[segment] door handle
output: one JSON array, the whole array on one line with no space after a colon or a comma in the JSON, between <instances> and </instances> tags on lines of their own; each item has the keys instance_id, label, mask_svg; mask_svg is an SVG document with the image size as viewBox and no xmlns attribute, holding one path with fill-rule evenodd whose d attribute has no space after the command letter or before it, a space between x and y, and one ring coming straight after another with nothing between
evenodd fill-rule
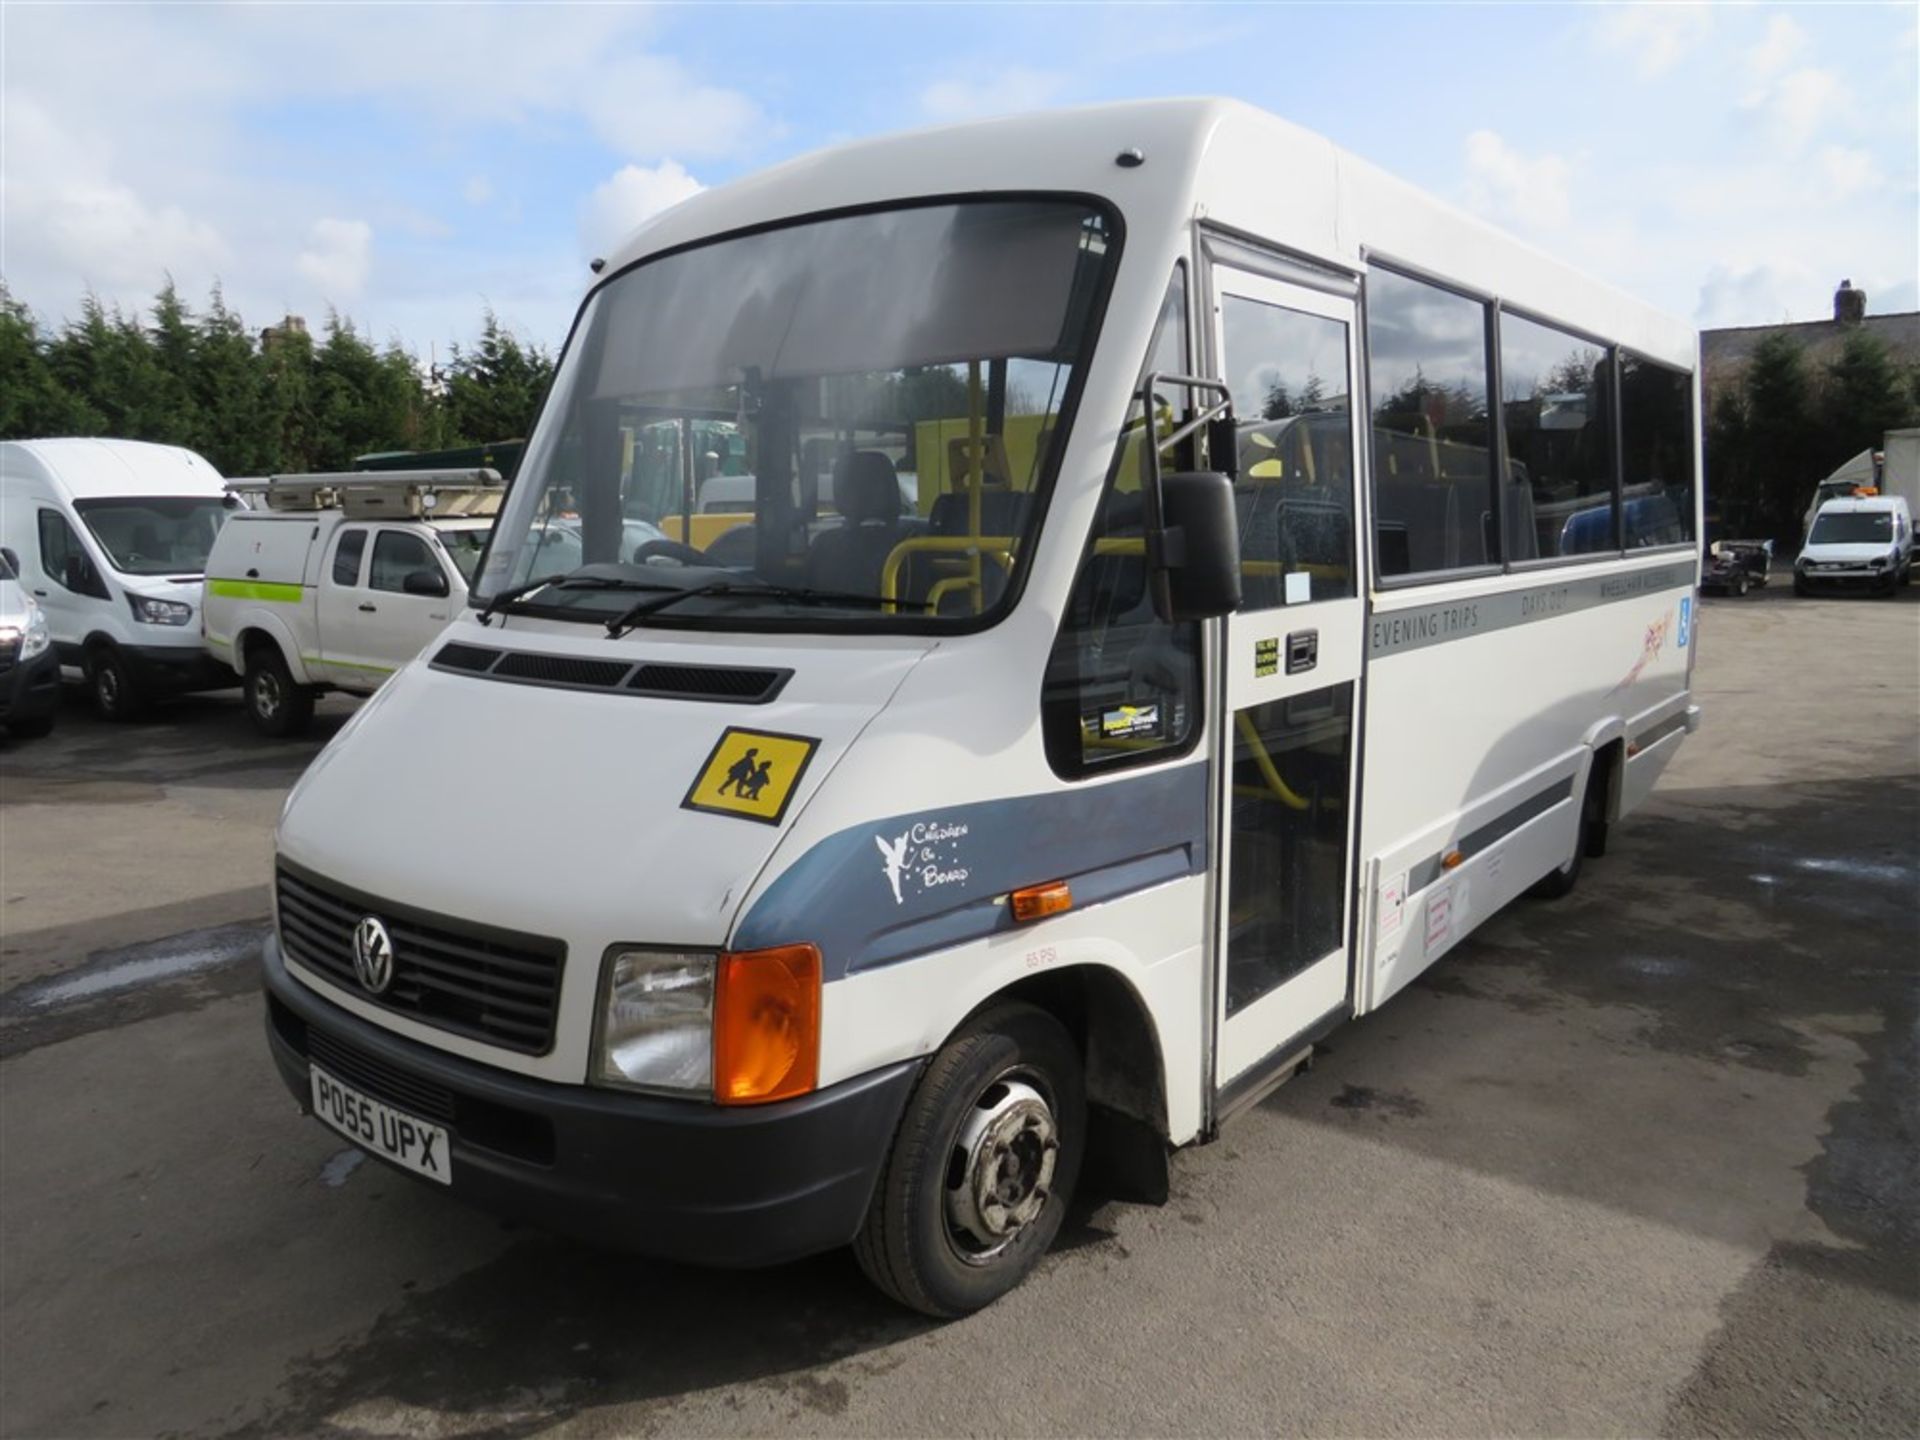
<instances>
[{"instance_id":1,"label":"door handle","mask_svg":"<svg viewBox=\"0 0 1920 1440\"><path fill-rule=\"evenodd\" d=\"M47 590L35 588L34 592L35 596L41 598L47 598L48 594Z\"/></svg>"},{"instance_id":2,"label":"door handle","mask_svg":"<svg viewBox=\"0 0 1920 1440\"><path fill-rule=\"evenodd\" d=\"M377 607L370 603L361 603L358 607L359 611L367 613L376 613Z\"/></svg>"},{"instance_id":3,"label":"door handle","mask_svg":"<svg viewBox=\"0 0 1920 1440\"><path fill-rule=\"evenodd\" d=\"M257 568L251 568L246 571L246 579L259 579L259 572Z\"/></svg>"},{"instance_id":4,"label":"door handle","mask_svg":"<svg viewBox=\"0 0 1920 1440\"><path fill-rule=\"evenodd\" d=\"M1290 633L1287 637L1285 672L1290 675L1310 670L1317 664L1317 629Z\"/></svg>"}]
</instances>

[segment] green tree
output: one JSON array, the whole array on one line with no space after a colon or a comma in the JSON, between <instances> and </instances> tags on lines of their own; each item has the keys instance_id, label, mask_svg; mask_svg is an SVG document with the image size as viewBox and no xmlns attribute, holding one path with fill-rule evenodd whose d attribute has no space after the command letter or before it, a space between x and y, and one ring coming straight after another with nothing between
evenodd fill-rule
<instances>
[{"instance_id":1,"label":"green tree","mask_svg":"<svg viewBox=\"0 0 1920 1440\"><path fill-rule=\"evenodd\" d=\"M49 358L47 341L33 313L0 285L0 438L29 438L92 432L98 430L99 420L76 401L57 378Z\"/></svg>"},{"instance_id":2,"label":"green tree","mask_svg":"<svg viewBox=\"0 0 1920 1440\"><path fill-rule=\"evenodd\" d=\"M472 351L453 346L445 395L451 444L476 444L526 436L553 374L553 360L542 348L523 344L489 309L485 315L482 338Z\"/></svg>"},{"instance_id":3,"label":"green tree","mask_svg":"<svg viewBox=\"0 0 1920 1440\"><path fill-rule=\"evenodd\" d=\"M165 388L152 343L137 318L109 310L91 293L83 299L80 319L68 322L49 347L48 361L60 383L84 408L95 424L89 427L93 433L132 438L149 438L155 429L155 399Z\"/></svg>"},{"instance_id":4,"label":"green tree","mask_svg":"<svg viewBox=\"0 0 1920 1440\"><path fill-rule=\"evenodd\" d=\"M1812 483L1827 473L1835 462L1826 459L1818 412L1818 400L1801 346L1789 336L1777 333L1764 337L1752 352L1744 382L1744 410L1754 519L1761 531L1788 545L1798 544L1801 517Z\"/></svg>"},{"instance_id":5,"label":"green tree","mask_svg":"<svg viewBox=\"0 0 1920 1440\"><path fill-rule=\"evenodd\" d=\"M198 334L193 317L169 278L153 303L153 326L147 337L153 363L151 387L138 403L141 430L137 438L175 445L192 446L199 437L200 419L196 391L199 371Z\"/></svg>"},{"instance_id":6,"label":"green tree","mask_svg":"<svg viewBox=\"0 0 1920 1440\"><path fill-rule=\"evenodd\" d=\"M195 340L196 367L191 379L198 421L192 446L227 476L257 475L275 468L277 459L267 364L239 316L227 308L221 288L214 286L207 309L198 324Z\"/></svg>"},{"instance_id":7,"label":"green tree","mask_svg":"<svg viewBox=\"0 0 1920 1440\"><path fill-rule=\"evenodd\" d=\"M1849 331L1837 356L1829 363L1822 401L1822 442L1832 457L1829 470L1864 449L1879 446L1886 431L1914 424L1920 416L1912 387L1882 340L1862 328Z\"/></svg>"}]
</instances>

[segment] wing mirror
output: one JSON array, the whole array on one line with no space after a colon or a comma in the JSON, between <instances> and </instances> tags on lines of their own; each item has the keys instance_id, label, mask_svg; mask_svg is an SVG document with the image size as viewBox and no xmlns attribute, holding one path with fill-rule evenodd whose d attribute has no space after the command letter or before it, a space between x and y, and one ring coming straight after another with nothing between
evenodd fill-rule
<instances>
[{"instance_id":1,"label":"wing mirror","mask_svg":"<svg viewBox=\"0 0 1920 1440\"><path fill-rule=\"evenodd\" d=\"M1170 622L1211 618L1237 611L1242 597L1238 523L1231 477L1223 472L1178 472L1160 477L1162 519L1154 600L1157 613Z\"/></svg>"},{"instance_id":2,"label":"wing mirror","mask_svg":"<svg viewBox=\"0 0 1920 1440\"><path fill-rule=\"evenodd\" d=\"M1232 471L1237 462L1237 433L1228 390L1219 382L1195 377L1147 375L1139 394L1146 423L1148 514L1147 550L1151 590L1156 614L1169 623L1211 618L1234 612L1241 603L1240 547ZM1220 397L1198 415L1161 436L1156 433L1157 389L1178 386L1192 393ZM1213 469L1161 474L1160 452L1203 432Z\"/></svg>"},{"instance_id":3,"label":"wing mirror","mask_svg":"<svg viewBox=\"0 0 1920 1440\"><path fill-rule=\"evenodd\" d=\"M406 573L403 582L403 589L405 594L430 597L446 597L450 592L446 577L438 571L422 569Z\"/></svg>"}]
</instances>

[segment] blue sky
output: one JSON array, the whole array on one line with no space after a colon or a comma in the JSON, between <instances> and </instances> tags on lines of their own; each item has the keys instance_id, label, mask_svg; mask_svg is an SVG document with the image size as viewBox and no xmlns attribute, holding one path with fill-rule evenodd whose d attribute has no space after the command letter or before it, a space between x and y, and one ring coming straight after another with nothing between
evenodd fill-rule
<instances>
[{"instance_id":1,"label":"blue sky","mask_svg":"<svg viewBox=\"0 0 1920 1440\"><path fill-rule=\"evenodd\" d=\"M336 308L374 335L421 351L471 339L485 305L531 338L557 344L588 278L584 262L641 219L691 192L840 139L986 114L1132 97L1220 92L1267 107L1700 325L1820 318L1843 275L1866 288L1873 312L1916 309L1920 107L1914 5L1802 6L873 6L335 5L8 5L0 14L0 271L15 294L57 324L87 288L124 305L143 305L168 273L196 304L216 279L251 324Z\"/></svg>"}]
</instances>

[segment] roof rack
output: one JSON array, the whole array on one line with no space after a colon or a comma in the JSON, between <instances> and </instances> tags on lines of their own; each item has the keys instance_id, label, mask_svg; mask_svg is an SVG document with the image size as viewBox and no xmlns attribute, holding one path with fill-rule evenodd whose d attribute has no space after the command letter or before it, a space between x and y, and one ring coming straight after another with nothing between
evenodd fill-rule
<instances>
[{"instance_id":1,"label":"roof rack","mask_svg":"<svg viewBox=\"0 0 1920 1440\"><path fill-rule=\"evenodd\" d=\"M378 472L333 472L273 475L229 480L226 491L272 511L311 511L339 509L354 518L404 517L422 520L495 515L506 489L499 471L483 467L472 469L430 469Z\"/></svg>"}]
</instances>

